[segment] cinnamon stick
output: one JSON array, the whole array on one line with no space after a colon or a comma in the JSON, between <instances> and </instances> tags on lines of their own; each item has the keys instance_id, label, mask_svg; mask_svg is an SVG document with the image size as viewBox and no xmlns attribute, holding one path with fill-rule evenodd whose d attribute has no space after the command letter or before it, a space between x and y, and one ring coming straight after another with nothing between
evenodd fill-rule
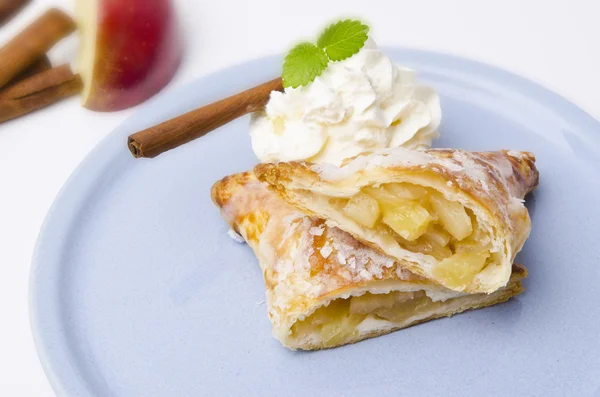
<instances>
[{"instance_id":1,"label":"cinnamon stick","mask_svg":"<svg viewBox=\"0 0 600 397\"><path fill-rule=\"evenodd\" d=\"M143 157L151 158L198 138L217 128L246 114L259 110L265 106L268 101L272 91L283 91L283 85L280 77L235 95L192 111L180 116L131 135L128 138L128 147L135 158Z\"/></svg>"},{"instance_id":2,"label":"cinnamon stick","mask_svg":"<svg viewBox=\"0 0 600 397\"><path fill-rule=\"evenodd\" d=\"M45 107L60 100L81 92L83 85L79 75L73 74L69 65L64 65L37 74L16 84L13 86L0 92L0 123Z\"/></svg>"},{"instance_id":3,"label":"cinnamon stick","mask_svg":"<svg viewBox=\"0 0 600 397\"><path fill-rule=\"evenodd\" d=\"M43 57L39 59L34 63L6 84L1 90L5 90L21 81L22 81L36 74L40 73L49 69L52 67L50 61L45 54Z\"/></svg>"},{"instance_id":4,"label":"cinnamon stick","mask_svg":"<svg viewBox=\"0 0 600 397\"><path fill-rule=\"evenodd\" d=\"M30 66L38 59L44 55L54 44L74 31L76 27L76 25L72 18L63 12L57 9L50 9L43 14L36 20L0 49L0 87L4 86L16 76Z\"/></svg>"},{"instance_id":5,"label":"cinnamon stick","mask_svg":"<svg viewBox=\"0 0 600 397\"><path fill-rule=\"evenodd\" d=\"M29 0L0 0L0 26L1 26L8 21L22 8L31 1Z\"/></svg>"}]
</instances>

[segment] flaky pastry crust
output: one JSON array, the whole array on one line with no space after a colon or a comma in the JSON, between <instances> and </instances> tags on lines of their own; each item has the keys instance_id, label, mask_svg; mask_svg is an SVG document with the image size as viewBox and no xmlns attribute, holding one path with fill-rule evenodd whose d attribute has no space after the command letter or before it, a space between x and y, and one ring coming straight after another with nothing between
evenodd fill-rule
<instances>
[{"instance_id":1,"label":"flaky pastry crust","mask_svg":"<svg viewBox=\"0 0 600 397\"><path fill-rule=\"evenodd\" d=\"M338 228L327 225L323 220L305 215L283 200L264 183L259 182L253 173L243 173L226 177L214 185L211 192L212 198L231 228L244 237L257 256L265 280L268 315L273 325L273 335L288 348L310 350L333 347L385 334L405 327L468 310L491 305L505 301L523 290L520 280L526 276L526 269L518 264L514 266L513 276L507 286L491 294L467 294L454 292L406 270L396 261L363 244ZM292 332L293 326L336 299L342 299L367 293L386 293L392 291L424 291L432 301L443 303L427 308L399 323L380 322L362 326L359 330L341 341L331 344L309 336L300 337Z\"/></svg>"}]
</instances>

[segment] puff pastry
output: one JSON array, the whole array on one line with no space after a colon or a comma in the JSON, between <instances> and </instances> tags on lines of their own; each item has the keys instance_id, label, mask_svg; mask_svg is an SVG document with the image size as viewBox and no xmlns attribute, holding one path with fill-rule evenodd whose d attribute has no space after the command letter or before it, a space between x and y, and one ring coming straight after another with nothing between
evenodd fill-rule
<instances>
[{"instance_id":1,"label":"puff pastry","mask_svg":"<svg viewBox=\"0 0 600 397\"><path fill-rule=\"evenodd\" d=\"M492 293L509 283L513 261L530 233L531 224L528 212L523 203L523 197L537 186L539 178L533 154L526 152L503 151L497 152L469 152L461 150L435 149L414 152L401 147L357 157L339 167L301 162L256 165L255 172L259 179L267 182L285 199L305 214L326 220L328 225L346 231L359 240L398 261L403 268L455 291L471 293Z\"/></svg>"},{"instance_id":2,"label":"puff pastry","mask_svg":"<svg viewBox=\"0 0 600 397\"><path fill-rule=\"evenodd\" d=\"M509 283L492 294L466 294L449 290L433 283L404 269L394 260L361 243L350 235L318 218L306 216L287 203L265 184L258 181L252 172L228 176L215 184L211 192L212 199L220 209L223 217L237 233L241 234L255 252L264 276L268 314L273 326L273 335L284 345L291 349L313 350L334 347L381 335L416 324L468 310L488 306L505 301L523 290L520 280L526 276L526 268L515 264Z\"/></svg>"}]
</instances>

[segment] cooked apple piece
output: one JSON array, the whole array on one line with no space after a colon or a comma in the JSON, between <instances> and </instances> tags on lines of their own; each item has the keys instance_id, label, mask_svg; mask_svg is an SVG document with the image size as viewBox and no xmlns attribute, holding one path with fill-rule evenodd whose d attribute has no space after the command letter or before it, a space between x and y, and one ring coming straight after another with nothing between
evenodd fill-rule
<instances>
[{"instance_id":1,"label":"cooked apple piece","mask_svg":"<svg viewBox=\"0 0 600 397\"><path fill-rule=\"evenodd\" d=\"M320 335L325 344L329 346L335 346L344 343L352 334L356 332L356 328L364 319L366 315L354 314L350 314L337 321L331 322L323 325L320 332Z\"/></svg>"},{"instance_id":2,"label":"cooked apple piece","mask_svg":"<svg viewBox=\"0 0 600 397\"><path fill-rule=\"evenodd\" d=\"M348 300L335 300L328 305L329 306L319 308L312 314L302 321L298 322L294 325L292 330L295 334L302 335L306 335L317 330L319 330L322 325L334 322L338 322L348 315L349 304Z\"/></svg>"},{"instance_id":3,"label":"cooked apple piece","mask_svg":"<svg viewBox=\"0 0 600 397\"><path fill-rule=\"evenodd\" d=\"M414 296L412 299L398 303L393 308L380 308L375 310L374 312L377 316L392 322L400 322L411 316L413 316L418 313L419 307L430 300L425 295L422 291L414 292Z\"/></svg>"},{"instance_id":4,"label":"cooked apple piece","mask_svg":"<svg viewBox=\"0 0 600 397\"><path fill-rule=\"evenodd\" d=\"M404 247L410 251L423 254L432 256L439 260L452 256L453 254L452 250L447 246L440 246L425 237L427 236L425 235L420 237L420 238L413 242L408 241L404 243Z\"/></svg>"},{"instance_id":5,"label":"cooked apple piece","mask_svg":"<svg viewBox=\"0 0 600 397\"><path fill-rule=\"evenodd\" d=\"M418 297L421 292L421 291L414 292L394 291L389 294L393 296L395 303L396 304L400 304L413 299L416 297Z\"/></svg>"},{"instance_id":6,"label":"cooked apple piece","mask_svg":"<svg viewBox=\"0 0 600 397\"><path fill-rule=\"evenodd\" d=\"M338 197L333 197L328 200L330 204L334 207L339 210L343 210L343 209L346 205L350 199Z\"/></svg>"},{"instance_id":7,"label":"cooked apple piece","mask_svg":"<svg viewBox=\"0 0 600 397\"><path fill-rule=\"evenodd\" d=\"M452 236L458 240L461 240L469 236L473 231L471 220L464 207L460 203L447 200L440 195L435 194L430 196L430 202L440 221L444 227Z\"/></svg>"},{"instance_id":8,"label":"cooked apple piece","mask_svg":"<svg viewBox=\"0 0 600 397\"><path fill-rule=\"evenodd\" d=\"M489 235L480 227L474 222L475 227L472 234L467 238L459 242L455 242L453 245L456 252L478 252L483 250L487 250L491 249L491 240Z\"/></svg>"},{"instance_id":9,"label":"cooked apple piece","mask_svg":"<svg viewBox=\"0 0 600 397\"><path fill-rule=\"evenodd\" d=\"M393 249L399 249L400 247L398 239L396 234L389 227L379 221L374 227L374 229L378 234L380 239L383 246ZM405 242L406 240L402 241Z\"/></svg>"},{"instance_id":10,"label":"cooked apple piece","mask_svg":"<svg viewBox=\"0 0 600 397\"><path fill-rule=\"evenodd\" d=\"M358 193L350 199L350 201L344 206L344 213L357 222L366 227L371 228L375 225L380 215L379 205L375 199L368 195L363 193Z\"/></svg>"},{"instance_id":11,"label":"cooked apple piece","mask_svg":"<svg viewBox=\"0 0 600 397\"><path fill-rule=\"evenodd\" d=\"M409 241L414 241L426 232L428 224L432 220L428 211L418 203L402 199L396 199L394 205L390 205L386 203L380 203L383 216L382 221L390 227L399 235L403 238Z\"/></svg>"},{"instance_id":12,"label":"cooked apple piece","mask_svg":"<svg viewBox=\"0 0 600 397\"><path fill-rule=\"evenodd\" d=\"M348 315L350 303L348 299L338 299L332 301L328 306L324 306L316 310L312 315L307 318L304 322L308 322L312 325L320 325L329 323L334 322Z\"/></svg>"},{"instance_id":13,"label":"cooked apple piece","mask_svg":"<svg viewBox=\"0 0 600 397\"><path fill-rule=\"evenodd\" d=\"M413 244L408 245L406 248L413 252L416 252L432 256L439 260L451 257L454 254L450 247L446 246L439 246L427 240L423 241L419 240Z\"/></svg>"},{"instance_id":14,"label":"cooked apple piece","mask_svg":"<svg viewBox=\"0 0 600 397\"><path fill-rule=\"evenodd\" d=\"M350 314L369 314L374 312L375 310L383 308L391 308L406 301L411 300L414 296L414 292L399 292L397 291L384 294L373 294L369 293L359 296L352 297L350 301L350 306L349 310Z\"/></svg>"},{"instance_id":15,"label":"cooked apple piece","mask_svg":"<svg viewBox=\"0 0 600 397\"><path fill-rule=\"evenodd\" d=\"M443 259L451 257L453 254L453 252L450 247L446 246L442 247L435 247L433 254L433 256L437 258L438 259Z\"/></svg>"},{"instance_id":16,"label":"cooked apple piece","mask_svg":"<svg viewBox=\"0 0 600 397\"><path fill-rule=\"evenodd\" d=\"M365 315L355 314L350 314L348 310L350 305L349 299L340 299L332 302L327 306L319 308L314 313L304 320L295 324L292 329L292 332L299 337L305 337L317 333L326 345L336 345L344 341L353 333L360 322L364 320Z\"/></svg>"},{"instance_id":17,"label":"cooked apple piece","mask_svg":"<svg viewBox=\"0 0 600 397\"><path fill-rule=\"evenodd\" d=\"M452 288L459 288L464 286L471 282L476 275L484 268L487 259L490 255L490 251L481 251L476 253L463 252L459 252L450 257L439 262L433 270L434 276L442 279Z\"/></svg>"},{"instance_id":18,"label":"cooked apple piece","mask_svg":"<svg viewBox=\"0 0 600 397\"><path fill-rule=\"evenodd\" d=\"M327 306L320 308L307 319L301 323L305 333L317 330L323 341L327 344L335 345L339 342L343 342L355 329L358 324L364 319L363 315L349 313L350 299L339 299L332 302Z\"/></svg>"},{"instance_id":19,"label":"cooked apple piece","mask_svg":"<svg viewBox=\"0 0 600 397\"><path fill-rule=\"evenodd\" d=\"M386 189L382 186L376 187L369 187L371 186L362 188L364 193L365 193L377 200L381 207L382 204L393 206L398 198L392 193Z\"/></svg>"},{"instance_id":20,"label":"cooked apple piece","mask_svg":"<svg viewBox=\"0 0 600 397\"><path fill-rule=\"evenodd\" d=\"M438 225L430 224L426 232L423 237L430 241L436 245L442 247L444 247L448 245L451 239L450 234L443 228Z\"/></svg>"},{"instance_id":21,"label":"cooked apple piece","mask_svg":"<svg viewBox=\"0 0 600 397\"><path fill-rule=\"evenodd\" d=\"M349 312L352 314L367 314L371 313L376 309L383 305L389 307L393 306L393 299L386 299L386 297L389 298L389 294L381 294L380 299L373 299L372 296L374 294L367 293L360 296L355 296L350 299L350 307Z\"/></svg>"},{"instance_id":22,"label":"cooked apple piece","mask_svg":"<svg viewBox=\"0 0 600 397\"><path fill-rule=\"evenodd\" d=\"M453 244L456 253L460 252L473 253L481 252L483 250L489 250L491 247L489 236L488 238L487 236L480 240L469 238L460 242Z\"/></svg>"},{"instance_id":23,"label":"cooked apple piece","mask_svg":"<svg viewBox=\"0 0 600 397\"><path fill-rule=\"evenodd\" d=\"M428 193L425 187L419 186L407 183L390 183L385 185L384 184L384 188L391 193L396 197L401 198L415 200L419 199L423 197Z\"/></svg>"}]
</instances>

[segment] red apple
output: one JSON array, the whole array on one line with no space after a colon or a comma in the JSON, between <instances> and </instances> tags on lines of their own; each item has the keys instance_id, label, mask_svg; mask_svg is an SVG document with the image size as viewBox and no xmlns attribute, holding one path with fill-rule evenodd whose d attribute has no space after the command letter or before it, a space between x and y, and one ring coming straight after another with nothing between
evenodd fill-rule
<instances>
[{"instance_id":1,"label":"red apple","mask_svg":"<svg viewBox=\"0 0 600 397\"><path fill-rule=\"evenodd\" d=\"M111 111L120 110L141 103L161 90L171 79L180 63L181 53L181 45L177 32L174 10L170 0L77 0L77 13L81 37L81 43L79 55L79 72L84 82L83 105L89 109L101 111Z\"/></svg>"}]
</instances>

